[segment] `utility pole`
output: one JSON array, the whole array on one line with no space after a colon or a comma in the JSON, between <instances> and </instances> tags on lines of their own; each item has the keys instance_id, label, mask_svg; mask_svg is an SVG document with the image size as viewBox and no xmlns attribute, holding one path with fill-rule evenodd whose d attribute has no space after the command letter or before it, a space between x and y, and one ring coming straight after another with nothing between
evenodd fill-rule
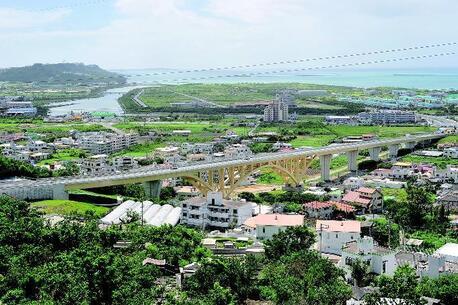
<instances>
[{"instance_id":1,"label":"utility pole","mask_svg":"<svg viewBox=\"0 0 458 305\"><path fill-rule=\"evenodd\" d=\"M326 225L321 223L320 226L320 243L319 250L321 253L322 247L323 231L323 227L324 229L328 229L329 227L329 225Z\"/></svg>"}]
</instances>

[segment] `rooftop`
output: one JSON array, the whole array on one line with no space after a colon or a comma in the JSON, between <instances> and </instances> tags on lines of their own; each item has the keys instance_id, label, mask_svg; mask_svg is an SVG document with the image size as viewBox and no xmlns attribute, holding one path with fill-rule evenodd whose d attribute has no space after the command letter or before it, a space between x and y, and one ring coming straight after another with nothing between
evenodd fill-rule
<instances>
[{"instance_id":1,"label":"rooftop","mask_svg":"<svg viewBox=\"0 0 458 305\"><path fill-rule=\"evenodd\" d=\"M304 215L297 215L275 214L262 214L254 217L249 218L245 221L244 225L250 227L255 228L259 225L264 226L300 226L304 224Z\"/></svg>"},{"instance_id":2,"label":"rooftop","mask_svg":"<svg viewBox=\"0 0 458 305\"><path fill-rule=\"evenodd\" d=\"M326 220L318 220L316 223L316 230L318 231L331 232L355 232L360 233L361 231L361 223L358 221L348 220L348 221Z\"/></svg>"}]
</instances>

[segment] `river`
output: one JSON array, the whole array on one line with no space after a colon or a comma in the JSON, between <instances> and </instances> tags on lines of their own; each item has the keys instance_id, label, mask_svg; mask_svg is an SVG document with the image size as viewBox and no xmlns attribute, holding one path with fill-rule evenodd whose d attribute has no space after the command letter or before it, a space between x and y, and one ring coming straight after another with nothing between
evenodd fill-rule
<instances>
[{"instance_id":1,"label":"river","mask_svg":"<svg viewBox=\"0 0 458 305\"><path fill-rule=\"evenodd\" d=\"M62 106L52 107L49 112L50 115L62 115L70 113L71 111L98 112L110 112L119 115L123 114L123 111L121 107L118 102L118 98L129 91L134 89L143 87L145 86L126 86L128 87L123 87L106 90L103 95L99 97L73 100L66 101L62 103Z\"/></svg>"}]
</instances>

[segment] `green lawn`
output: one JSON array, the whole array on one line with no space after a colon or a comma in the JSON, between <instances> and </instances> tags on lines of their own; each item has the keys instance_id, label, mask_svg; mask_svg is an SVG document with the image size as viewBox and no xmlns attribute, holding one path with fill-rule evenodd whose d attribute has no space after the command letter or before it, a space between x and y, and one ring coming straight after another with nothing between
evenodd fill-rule
<instances>
[{"instance_id":1,"label":"green lawn","mask_svg":"<svg viewBox=\"0 0 458 305\"><path fill-rule=\"evenodd\" d=\"M318 135L316 136L299 136L295 139L289 142L291 143L294 148L297 148L305 146L312 147L316 147L325 146L331 143L332 140L336 137L332 135Z\"/></svg>"},{"instance_id":2,"label":"green lawn","mask_svg":"<svg viewBox=\"0 0 458 305\"><path fill-rule=\"evenodd\" d=\"M441 139L440 139L438 143L442 144L443 143L458 143L458 135L449 135L451 136L447 136Z\"/></svg>"},{"instance_id":3,"label":"green lawn","mask_svg":"<svg viewBox=\"0 0 458 305\"><path fill-rule=\"evenodd\" d=\"M227 105L237 103L249 103L259 101L271 100L279 90L285 89L285 86L292 89L325 89L331 92L351 91L352 89L344 87L298 83L288 83L286 86L285 83L241 83L237 84L191 84L175 85L147 88L141 96L142 101L152 107L163 107L175 102L188 102L193 100L190 96L204 99L222 105ZM311 107L334 107L324 104L316 103ZM185 96L181 94L190 95Z\"/></svg>"},{"instance_id":4,"label":"green lawn","mask_svg":"<svg viewBox=\"0 0 458 305\"><path fill-rule=\"evenodd\" d=\"M132 146L122 151L115 154L114 156L121 156L140 157L147 157L153 155L155 150L161 147L165 147L166 145L165 143L149 142L148 143L140 144Z\"/></svg>"},{"instance_id":5,"label":"green lawn","mask_svg":"<svg viewBox=\"0 0 458 305\"><path fill-rule=\"evenodd\" d=\"M83 214L88 211L94 211L95 214L99 216L104 216L108 212L109 208L94 205L89 203L79 202L68 200L46 200L42 201L31 203L32 207L37 208L47 214L69 215L75 213Z\"/></svg>"}]
</instances>

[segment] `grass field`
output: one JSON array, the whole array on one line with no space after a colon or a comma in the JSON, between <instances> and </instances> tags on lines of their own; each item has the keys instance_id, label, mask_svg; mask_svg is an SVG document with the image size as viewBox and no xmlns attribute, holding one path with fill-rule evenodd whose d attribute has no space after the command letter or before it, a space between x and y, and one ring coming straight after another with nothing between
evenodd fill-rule
<instances>
[{"instance_id":1,"label":"grass field","mask_svg":"<svg viewBox=\"0 0 458 305\"><path fill-rule=\"evenodd\" d=\"M37 208L47 214L69 215L73 213L83 214L88 211L92 211L99 216L104 216L108 212L109 208L97 206L89 203L79 202L68 200L46 200L32 203L31 206Z\"/></svg>"},{"instance_id":2,"label":"grass field","mask_svg":"<svg viewBox=\"0 0 458 305\"><path fill-rule=\"evenodd\" d=\"M187 102L192 101L194 97L206 100L221 105L227 105L237 103L251 103L257 101L271 100L280 91L286 89L323 89L331 92L351 92L358 89L344 87L296 83L242 83L238 84L191 84L175 85L147 88L141 96L142 101L146 104L152 107L163 107L176 102ZM311 103L299 101L299 104L310 108L333 109L339 109L339 106L317 103Z\"/></svg>"},{"instance_id":3,"label":"grass field","mask_svg":"<svg viewBox=\"0 0 458 305\"><path fill-rule=\"evenodd\" d=\"M121 156L140 157L147 157L152 155L156 149L161 147L165 147L166 145L165 143L149 142L148 143L140 144L132 146L122 151L115 154L113 155L116 156Z\"/></svg>"},{"instance_id":4,"label":"grass field","mask_svg":"<svg viewBox=\"0 0 458 305\"><path fill-rule=\"evenodd\" d=\"M290 142L294 148L297 148L305 146L310 147L316 147L325 146L332 142L333 139L335 139L335 136L331 135L320 135L318 136L299 136L295 139Z\"/></svg>"},{"instance_id":5,"label":"grass field","mask_svg":"<svg viewBox=\"0 0 458 305\"><path fill-rule=\"evenodd\" d=\"M451 136L447 136L441 139L440 139L438 143L458 143L458 136L456 135L449 135Z\"/></svg>"},{"instance_id":6,"label":"grass field","mask_svg":"<svg viewBox=\"0 0 458 305\"><path fill-rule=\"evenodd\" d=\"M423 163L427 163L432 164L438 167L443 169L447 167L447 165L458 165L458 159L454 159L443 157L432 157L420 156L412 155L408 155L401 158L402 161L414 163L418 164Z\"/></svg>"},{"instance_id":7,"label":"grass field","mask_svg":"<svg viewBox=\"0 0 458 305\"><path fill-rule=\"evenodd\" d=\"M394 198L397 202L406 201L407 199L407 193L405 189L398 189L386 188L382 188L382 193L385 199L390 198L388 197Z\"/></svg>"}]
</instances>

